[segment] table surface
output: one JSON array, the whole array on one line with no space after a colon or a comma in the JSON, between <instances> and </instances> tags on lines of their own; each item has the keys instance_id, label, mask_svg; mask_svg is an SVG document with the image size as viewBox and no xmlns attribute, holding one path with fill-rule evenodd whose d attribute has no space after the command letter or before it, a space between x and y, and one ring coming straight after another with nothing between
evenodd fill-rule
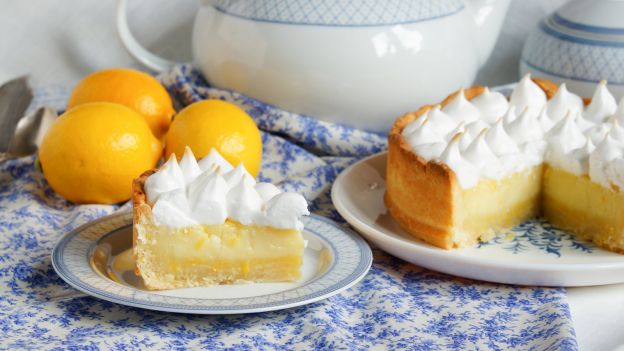
<instances>
[{"instance_id":1,"label":"table surface","mask_svg":"<svg viewBox=\"0 0 624 351\"><path fill-rule=\"evenodd\" d=\"M32 85L39 86L59 85L63 86L72 85L83 76L94 70L116 66L139 67L125 51L116 37L113 21L114 2L53 0L34 4L27 2L7 2L0 14L0 32L4 33L0 46L0 83L22 74L30 74ZM568 289L568 298L580 348L584 350L606 350L624 347L624 336L618 328L624 324L624 284L608 286L573 288ZM199 5L193 0L177 2L137 0L129 3L129 17L137 38L153 51L174 60L188 61L190 57L190 36L192 28L191 21ZM477 78L478 83L490 85L506 83L517 79L517 62L524 38L539 19L565 1L561 0L545 2L536 0L526 1L515 0L492 58Z\"/></svg>"}]
</instances>

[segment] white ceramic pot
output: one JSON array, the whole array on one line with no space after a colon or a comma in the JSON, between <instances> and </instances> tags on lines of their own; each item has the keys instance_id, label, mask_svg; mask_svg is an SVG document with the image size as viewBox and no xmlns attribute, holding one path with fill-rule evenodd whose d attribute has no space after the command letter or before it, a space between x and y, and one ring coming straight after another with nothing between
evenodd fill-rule
<instances>
[{"instance_id":1,"label":"white ceramic pot","mask_svg":"<svg viewBox=\"0 0 624 351\"><path fill-rule=\"evenodd\" d=\"M542 21L529 37L524 47L520 64L521 75L531 71L534 75L547 78L559 83L565 82L569 89L583 96L591 96L598 82L603 79L608 80L610 90L618 99L624 95L624 0L574 0L566 4Z\"/></svg>"},{"instance_id":2,"label":"white ceramic pot","mask_svg":"<svg viewBox=\"0 0 624 351\"><path fill-rule=\"evenodd\" d=\"M323 0L212 0L202 2L195 20L192 42L194 61L212 85L237 91L287 110L372 131L385 132L396 117L431 101L438 101L452 91L472 83L478 70L490 55L510 0L400 0L378 1L369 0L349 1ZM147 66L158 71L166 70L172 64L145 51L130 35L125 17L124 0L119 0L118 24L121 40L132 55Z\"/></svg>"}]
</instances>

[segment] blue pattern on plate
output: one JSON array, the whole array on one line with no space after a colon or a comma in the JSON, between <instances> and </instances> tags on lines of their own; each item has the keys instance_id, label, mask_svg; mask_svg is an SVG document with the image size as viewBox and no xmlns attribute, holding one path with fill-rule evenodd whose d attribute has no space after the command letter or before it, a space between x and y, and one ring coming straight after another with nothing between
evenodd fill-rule
<instances>
[{"instance_id":1,"label":"blue pattern on plate","mask_svg":"<svg viewBox=\"0 0 624 351\"><path fill-rule=\"evenodd\" d=\"M500 245L506 250L516 254L527 251L532 246L554 256L561 257L561 251L565 248L587 253L592 253L595 247L591 242L584 241L579 239L575 236L554 226L544 218L526 221L516 226L510 231L500 235L487 242L480 242L479 247L494 245Z\"/></svg>"},{"instance_id":2,"label":"blue pattern on plate","mask_svg":"<svg viewBox=\"0 0 624 351\"><path fill-rule=\"evenodd\" d=\"M360 281L367 274L373 259L371 249L361 237L326 218L312 214L303 218L305 229L304 238L322 245L331 258L323 273L309 279L302 285L257 296L212 299L184 296L176 296L136 290L129 284L119 283L102 275L91 268L89 253L94 249L94 244L110 235L131 237L133 215L132 211L121 212L98 219L79 227L60 239L52 254L52 264L56 272L70 285L93 296L109 301L131 306L170 312L208 314L228 314L262 312L309 304L336 294Z\"/></svg>"},{"instance_id":3,"label":"blue pattern on plate","mask_svg":"<svg viewBox=\"0 0 624 351\"><path fill-rule=\"evenodd\" d=\"M61 235L82 224L118 210L118 206L88 205L75 206L52 192L42 175L35 170L33 156L0 164L0 341L0 348L49 349L177 350L188 349L274 349L363 350L384 346L389 349L434 350L577 350L577 345L564 289L518 287L485 283L451 277L419 268L376 250L374 264L369 274L356 286L327 300L307 306L253 315L205 316L158 312L123 306L79 294L60 279L50 265L50 251ZM295 115L238 94L209 87L190 66L178 66L162 79L181 105L205 97L226 99L245 107L263 129L264 149L262 179L276 181L282 188L300 190L310 201L314 212L341 221L329 199L330 184L339 172L358 158L374 153L385 148L385 139L380 136ZM62 106L66 93L55 97L39 92L39 101L49 101Z\"/></svg>"}]
</instances>

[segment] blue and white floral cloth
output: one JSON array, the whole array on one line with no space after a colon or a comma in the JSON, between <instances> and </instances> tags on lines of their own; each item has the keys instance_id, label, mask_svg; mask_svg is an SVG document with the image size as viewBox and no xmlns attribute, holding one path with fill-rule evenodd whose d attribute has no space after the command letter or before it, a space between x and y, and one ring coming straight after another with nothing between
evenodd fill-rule
<instances>
[{"instance_id":1,"label":"blue and white floral cloth","mask_svg":"<svg viewBox=\"0 0 624 351\"><path fill-rule=\"evenodd\" d=\"M411 265L377 250L371 271L359 284L336 296L307 306L251 315L209 316L174 314L127 307L86 296L72 289L57 276L50 264L50 253L58 238L79 225L118 210L116 206L90 205L73 205L55 194L34 166L34 156L0 164L0 349L72 349L159 350L182 349L261 349L346 350L391 349L434 350L577 350L577 345L564 289L506 286L455 278ZM192 67L183 65L160 77L180 107L203 98L218 98L234 102L248 111L263 131L264 151L261 179L278 183L282 188L303 193L310 200L312 211L344 223L331 204L329 192L332 181L342 169L357 159L383 150L386 145L384 137L286 112L240 94L210 87ZM67 98L68 88L57 87L37 91L34 105L48 104L62 108Z\"/></svg>"}]
</instances>

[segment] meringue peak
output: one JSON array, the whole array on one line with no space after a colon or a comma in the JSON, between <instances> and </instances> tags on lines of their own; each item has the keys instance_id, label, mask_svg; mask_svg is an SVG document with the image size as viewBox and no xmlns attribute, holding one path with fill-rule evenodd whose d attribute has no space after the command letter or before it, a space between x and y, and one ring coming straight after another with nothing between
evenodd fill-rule
<instances>
[{"instance_id":1,"label":"meringue peak","mask_svg":"<svg viewBox=\"0 0 624 351\"><path fill-rule=\"evenodd\" d=\"M161 166L159 170L147 178L145 182L145 191L148 203L152 205L156 202L158 197L162 194L177 189L182 189L186 186L185 178L174 154L172 154L167 162Z\"/></svg>"},{"instance_id":2,"label":"meringue peak","mask_svg":"<svg viewBox=\"0 0 624 351\"><path fill-rule=\"evenodd\" d=\"M622 97L617 107L616 111L613 116L618 119L618 120L620 123L624 123L624 97Z\"/></svg>"},{"instance_id":3,"label":"meringue peak","mask_svg":"<svg viewBox=\"0 0 624 351\"><path fill-rule=\"evenodd\" d=\"M451 140L439 159L444 164L446 164L449 168L453 170L462 188L469 188L477 184L479 177L479 171L467 160L463 156L460 151L459 144L464 134L462 133L457 133Z\"/></svg>"},{"instance_id":4,"label":"meringue peak","mask_svg":"<svg viewBox=\"0 0 624 351\"><path fill-rule=\"evenodd\" d=\"M546 105L541 111L537 119L543 131L546 133L554 126L555 122L548 116Z\"/></svg>"},{"instance_id":5,"label":"meringue peak","mask_svg":"<svg viewBox=\"0 0 624 351\"><path fill-rule=\"evenodd\" d=\"M505 114L509 107L509 103L505 96L498 92L493 92L487 87L485 87L482 93L475 97L470 102L480 111L483 121L490 123L494 123L499 118Z\"/></svg>"},{"instance_id":6,"label":"meringue peak","mask_svg":"<svg viewBox=\"0 0 624 351\"><path fill-rule=\"evenodd\" d=\"M534 116L531 115L526 107L521 115L513 121L507 125L506 129L509 136L519 145L530 141L541 140L544 134L540 124Z\"/></svg>"},{"instance_id":7,"label":"meringue peak","mask_svg":"<svg viewBox=\"0 0 624 351\"><path fill-rule=\"evenodd\" d=\"M613 118L610 120L611 124L611 128L609 132L608 131L609 136L613 138L616 141L620 143L624 143L624 128L620 123L617 118Z\"/></svg>"},{"instance_id":8,"label":"meringue peak","mask_svg":"<svg viewBox=\"0 0 624 351\"><path fill-rule=\"evenodd\" d=\"M179 164L182 174L184 175L185 183L189 184L202 172L192 151L190 147L186 145L184 154Z\"/></svg>"},{"instance_id":9,"label":"meringue peak","mask_svg":"<svg viewBox=\"0 0 624 351\"><path fill-rule=\"evenodd\" d=\"M208 154L197 162L199 166L202 171L208 171L212 170L217 166L219 166L221 172L226 173L232 170L234 167L226 160L222 156L215 148L211 148Z\"/></svg>"},{"instance_id":10,"label":"meringue peak","mask_svg":"<svg viewBox=\"0 0 624 351\"><path fill-rule=\"evenodd\" d=\"M585 142L586 138L577 125L574 120L575 118L570 111L566 116L560 121L549 131L548 136L549 141L553 147L558 147L562 153L567 153L582 146Z\"/></svg>"},{"instance_id":11,"label":"meringue peak","mask_svg":"<svg viewBox=\"0 0 624 351\"><path fill-rule=\"evenodd\" d=\"M530 74L526 74L520 81L512 93L510 100L510 105L514 106L521 111L528 107L530 114L537 115L540 111L547 101L546 93L532 80Z\"/></svg>"},{"instance_id":12,"label":"meringue peak","mask_svg":"<svg viewBox=\"0 0 624 351\"><path fill-rule=\"evenodd\" d=\"M440 135L445 135L456 127L456 123L451 116L442 111L439 105L431 109L427 113L427 120L430 124L433 129Z\"/></svg>"},{"instance_id":13,"label":"meringue peak","mask_svg":"<svg viewBox=\"0 0 624 351\"><path fill-rule=\"evenodd\" d=\"M513 140L508 134L505 129L503 125L503 118L500 118L494 125L492 128L490 128L486 134L485 139L492 151L498 156L509 154L518 153L519 151L518 145Z\"/></svg>"},{"instance_id":14,"label":"meringue peak","mask_svg":"<svg viewBox=\"0 0 624 351\"><path fill-rule=\"evenodd\" d=\"M485 137L489 130L490 129L483 129L473 140L464 152L466 159L473 163L476 167L480 169L494 162L498 162L498 159L494 153L485 141Z\"/></svg>"},{"instance_id":15,"label":"meringue peak","mask_svg":"<svg viewBox=\"0 0 624 351\"><path fill-rule=\"evenodd\" d=\"M436 131L431 125L427 118L418 128L414 130L409 134L405 136L407 140L410 145L415 146L439 142L443 142L444 140Z\"/></svg>"},{"instance_id":16,"label":"meringue peak","mask_svg":"<svg viewBox=\"0 0 624 351\"><path fill-rule=\"evenodd\" d=\"M516 107L514 106L510 106L503 116L498 119L502 119L504 124L507 125L513 122L518 116L516 112ZM498 120L497 119L494 123L498 122Z\"/></svg>"},{"instance_id":17,"label":"meringue peak","mask_svg":"<svg viewBox=\"0 0 624 351\"><path fill-rule=\"evenodd\" d=\"M244 225L249 225L257 221L261 213L263 201L259 194L255 190L253 186L242 177L227 193L226 198L226 202L228 217Z\"/></svg>"},{"instance_id":18,"label":"meringue peak","mask_svg":"<svg viewBox=\"0 0 624 351\"><path fill-rule=\"evenodd\" d=\"M583 110L583 102L580 97L568 91L565 83L562 83L559 87L556 93L546 104L546 112L553 122L558 122L570 111L574 114Z\"/></svg>"},{"instance_id":19,"label":"meringue peak","mask_svg":"<svg viewBox=\"0 0 624 351\"><path fill-rule=\"evenodd\" d=\"M177 228L187 226L197 225L199 223L190 217L190 209L184 190L179 188L161 194L152 206L152 215L157 223L168 226Z\"/></svg>"},{"instance_id":20,"label":"meringue peak","mask_svg":"<svg viewBox=\"0 0 624 351\"><path fill-rule=\"evenodd\" d=\"M449 116L456 122L463 121L467 123L480 119L481 115L480 111L469 101L465 97L464 89L462 89L443 107L442 111Z\"/></svg>"},{"instance_id":21,"label":"meringue peak","mask_svg":"<svg viewBox=\"0 0 624 351\"><path fill-rule=\"evenodd\" d=\"M298 230L303 230L303 224L300 219L302 216L310 214L307 206L307 201L301 195L288 192L284 192L273 197L266 203L266 223L272 227L277 228L295 228Z\"/></svg>"},{"instance_id":22,"label":"meringue peak","mask_svg":"<svg viewBox=\"0 0 624 351\"><path fill-rule=\"evenodd\" d=\"M227 184L221 175L215 172L203 172L187 189L187 195L192 211L192 217L199 222L203 224L221 224L226 220L228 213L226 205L226 200Z\"/></svg>"},{"instance_id":23,"label":"meringue peak","mask_svg":"<svg viewBox=\"0 0 624 351\"><path fill-rule=\"evenodd\" d=\"M237 167L224 174L223 176L227 184L229 189L233 188L238 182L243 181L250 184L252 186L254 186L256 182L255 180L249 173L245 168L243 163L239 163Z\"/></svg>"},{"instance_id":24,"label":"meringue peak","mask_svg":"<svg viewBox=\"0 0 624 351\"><path fill-rule=\"evenodd\" d=\"M584 117L589 120L595 123L601 123L609 116L613 115L617 110L617 103L615 99L608 89L606 80L602 80L595 89L591 102L584 112Z\"/></svg>"}]
</instances>

